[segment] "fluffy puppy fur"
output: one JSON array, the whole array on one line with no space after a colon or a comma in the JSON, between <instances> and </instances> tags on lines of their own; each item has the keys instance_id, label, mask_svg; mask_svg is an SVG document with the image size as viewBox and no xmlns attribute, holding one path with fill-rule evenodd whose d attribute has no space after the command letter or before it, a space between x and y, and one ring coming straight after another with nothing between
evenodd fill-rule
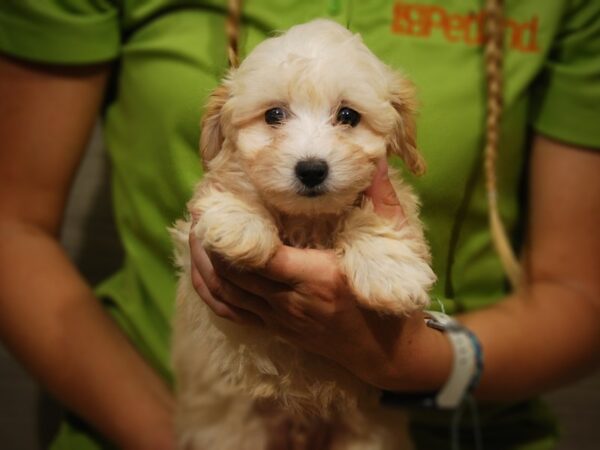
<instances>
[{"instance_id":1,"label":"fluffy puppy fur","mask_svg":"<svg viewBox=\"0 0 600 450\"><path fill-rule=\"evenodd\" d=\"M376 215L363 193L372 180L378 160L392 154L401 156L409 170L420 175L425 165L415 146L412 88L408 81L378 60L358 37L331 21L319 20L291 28L286 34L263 41L212 94L202 123L201 154L207 173L187 208L199 219L192 230L190 221L178 221L173 231L176 248L176 260L181 269L174 328L173 360L178 394L177 429L180 449L257 450L267 448L268 434L266 419L258 412L265 404L292 417L301 428L309 429L318 421L328 422L334 431L331 449L396 449L409 447L402 412L379 407L378 392L335 363L302 350L264 330L237 325L214 315L197 295L191 283L188 232L196 233L207 250L220 254L233 265L243 269L263 267L282 244L308 248L334 249L341 269L362 305L385 314L405 314L424 307L428 301L427 291L435 279L429 265L429 252L418 217L418 201L408 186L392 173L396 191L407 217L403 224L394 224Z\"/></svg>"}]
</instances>

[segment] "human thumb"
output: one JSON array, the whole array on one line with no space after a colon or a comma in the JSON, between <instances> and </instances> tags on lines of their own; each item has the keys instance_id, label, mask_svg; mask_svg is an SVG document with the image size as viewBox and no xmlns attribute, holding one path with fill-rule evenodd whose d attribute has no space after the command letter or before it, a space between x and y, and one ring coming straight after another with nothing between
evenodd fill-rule
<instances>
[{"instance_id":1,"label":"human thumb","mask_svg":"<svg viewBox=\"0 0 600 450\"><path fill-rule=\"evenodd\" d=\"M388 171L389 169L386 159L382 159L378 163L373 180L370 186L366 189L365 194L372 199L375 212L379 215L400 225L406 218L404 211L398 199L394 188L390 180Z\"/></svg>"}]
</instances>

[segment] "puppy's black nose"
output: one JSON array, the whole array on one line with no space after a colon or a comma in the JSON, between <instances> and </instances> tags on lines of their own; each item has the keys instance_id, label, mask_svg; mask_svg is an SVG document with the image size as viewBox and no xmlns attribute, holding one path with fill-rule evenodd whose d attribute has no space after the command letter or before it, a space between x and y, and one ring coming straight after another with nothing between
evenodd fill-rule
<instances>
[{"instance_id":1,"label":"puppy's black nose","mask_svg":"<svg viewBox=\"0 0 600 450\"><path fill-rule=\"evenodd\" d=\"M307 187L312 188L317 186L325 180L328 174L328 166L326 161L319 159L307 159L298 162L295 167L295 173L299 180Z\"/></svg>"}]
</instances>

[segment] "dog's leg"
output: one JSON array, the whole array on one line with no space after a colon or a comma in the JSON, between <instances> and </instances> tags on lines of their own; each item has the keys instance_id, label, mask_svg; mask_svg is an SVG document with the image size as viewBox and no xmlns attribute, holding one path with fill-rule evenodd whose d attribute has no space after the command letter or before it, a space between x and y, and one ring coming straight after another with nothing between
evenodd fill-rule
<instances>
[{"instance_id":1,"label":"dog's leg","mask_svg":"<svg viewBox=\"0 0 600 450\"><path fill-rule=\"evenodd\" d=\"M244 268L262 268L281 244L275 224L266 210L261 205L252 205L228 192L211 191L209 195L204 196L195 201L191 207L195 214L199 214L199 219L192 231L201 239L205 248L220 255L233 265Z\"/></svg>"},{"instance_id":2,"label":"dog's leg","mask_svg":"<svg viewBox=\"0 0 600 450\"><path fill-rule=\"evenodd\" d=\"M340 416L333 426L333 437L331 446L329 450L410 450L414 449L408 426L408 417L404 411L397 409L377 408L372 410L364 411L360 413Z\"/></svg>"},{"instance_id":3,"label":"dog's leg","mask_svg":"<svg viewBox=\"0 0 600 450\"><path fill-rule=\"evenodd\" d=\"M388 313L403 314L422 308L428 304L427 292L435 280L435 275L427 263L428 251L420 230L408 223L398 228L374 213L371 204L367 203L366 207L353 210L343 224L337 237L335 247L340 259L341 266L352 288L362 303L372 309Z\"/></svg>"},{"instance_id":4,"label":"dog's leg","mask_svg":"<svg viewBox=\"0 0 600 450\"><path fill-rule=\"evenodd\" d=\"M264 450L268 448L269 424L256 410L254 402L236 380L240 374L235 371L236 363L240 363L239 355L235 353L235 346L215 323L223 319L215 317L198 297L192 285L189 262L181 264L182 273L178 284L177 305L174 318L172 364L176 379L176 392L177 404L175 421L178 450ZM190 225L180 222L173 232L179 252L179 261L189 260L187 240Z\"/></svg>"},{"instance_id":5,"label":"dog's leg","mask_svg":"<svg viewBox=\"0 0 600 450\"><path fill-rule=\"evenodd\" d=\"M204 399L196 398L196 403L181 401L178 413L178 441L177 446L178 450L267 450L269 441L268 426L264 420L255 412L252 400L241 395L228 397L220 397L213 394L212 396L206 395ZM185 403L190 403L189 407Z\"/></svg>"}]
</instances>

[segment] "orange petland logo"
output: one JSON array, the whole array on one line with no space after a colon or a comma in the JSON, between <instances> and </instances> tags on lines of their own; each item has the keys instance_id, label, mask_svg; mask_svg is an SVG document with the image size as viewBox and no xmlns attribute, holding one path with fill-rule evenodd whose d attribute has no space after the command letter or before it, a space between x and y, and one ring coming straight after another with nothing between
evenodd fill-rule
<instances>
[{"instance_id":1,"label":"orange petland logo","mask_svg":"<svg viewBox=\"0 0 600 450\"><path fill-rule=\"evenodd\" d=\"M468 45L482 45L483 39L484 15L483 11L465 14L450 13L444 7L435 5L411 4L398 1L394 6L394 10L392 26L392 33L424 38L428 38L434 33L440 33L448 42L457 43L464 43ZM539 52L537 40L539 21L538 16L533 16L529 21L519 22L510 18L505 18L504 23L507 35L507 45L512 49L522 52Z\"/></svg>"}]
</instances>

